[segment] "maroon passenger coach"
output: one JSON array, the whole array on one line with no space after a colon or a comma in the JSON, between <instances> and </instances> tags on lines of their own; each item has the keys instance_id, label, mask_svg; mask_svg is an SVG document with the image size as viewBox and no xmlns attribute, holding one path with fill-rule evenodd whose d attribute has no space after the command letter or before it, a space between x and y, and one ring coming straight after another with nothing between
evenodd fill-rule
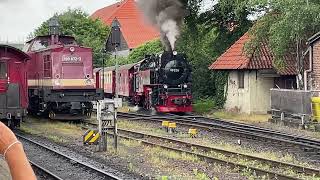
<instances>
[{"instance_id":1,"label":"maroon passenger coach","mask_svg":"<svg viewBox=\"0 0 320 180\"><path fill-rule=\"evenodd\" d=\"M14 127L19 126L22 119L26 116L27 112L26 110L28 106L28 98L27 87L28 89L27 80L27 61L30 59L28 55L16 48L6 45L0 45L0 119L6 123L10 127Z\"/></svg>"},{"instance_id":2,"label":"maroon passenger coach","mask_svg":"<svg viewBox=\"0 0 320 180\"><path fill-rule=\"evenodd\" d=\"M111 67L96 69L96 87L103 88L105 95L109 97L114 96L116 87L117 86L119 96L128 99L135 104L139 105L147 109L153 108L158 112L181 113L192 112L191 74L191 68L184 54L179 54L176 52L165 52L160 54L147 56L141 61L137 63L124 65L119 67L119 83L115 83L115 67Z\"/></svg>"}]
</instances>

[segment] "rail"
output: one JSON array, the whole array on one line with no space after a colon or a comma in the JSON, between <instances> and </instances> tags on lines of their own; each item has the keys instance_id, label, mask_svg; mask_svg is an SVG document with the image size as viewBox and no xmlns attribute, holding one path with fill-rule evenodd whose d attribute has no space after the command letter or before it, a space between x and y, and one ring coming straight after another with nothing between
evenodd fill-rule
<instances>
[{"instance_id":1,"label":"rail","mask_svg":"<svg viewBox=\"0 0 320 180\"><path fill-rule=\"evenodd\" d=\"M53 159L46 159L46 162L51 160L51 164L48 166L52 166L56 167L55 164L59 165L63 164L66 166L64 167L72 168L74 172L75 171L82 173L83 174L77 174L78 177L81 177L81 175L88 175L88 173L90 173L89 177L98 177L117 180L122 179L111 173L107 172L106 172L90 164L81 161L75 158L58 151L45 145L28 138L20 134L16 133L16 135L20 141L24 144L24 146L27 144L33 146L33 148L37 148L39 156L44 155L48 158L49 157ZM62 178L61 171L57 170L55 173L51 171L45 170L47 172L58 178ZM37 167L38 167L43 170L45 169L43 165L36 165L36 163L32 162L30 163ZM68 175L72 175L70 168L68 173ZM62 179L71 178L69 177L65 177ZM60 164L57 162L62 161L62 163ZM41 162L46 163L43 160ZM60 170L60 167L56 168Z\"/></svg>"}]
</instances>

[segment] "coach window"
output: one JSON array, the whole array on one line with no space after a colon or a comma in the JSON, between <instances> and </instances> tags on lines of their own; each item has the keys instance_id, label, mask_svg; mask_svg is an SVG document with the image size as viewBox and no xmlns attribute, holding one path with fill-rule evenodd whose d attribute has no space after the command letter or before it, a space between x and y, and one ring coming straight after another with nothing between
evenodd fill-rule
<instances>
[{"instance_id":1,"label":"coach window","mask_svg":"<svg viewBox=\"0 0 320 180\"><path fill-rule=\"evenodd\" d=\"M51 62L50 55L44 55L43 58L44 76L46 78L51 78Z\"/></svg>"},{"instance_id":2,"label":"coach window","mask_svg":"<svg viewBox=\"0 0 320 180\"><path fill-rule=\"evenodd\" d=\"M244 78L245 72L243 71L238 71L238 88L240 89L244 89Z\"/></svg>"},{"instance_id":3,"label":"coach window","mask_svg":"<svg viewBox=\"0 0 320 180\"><path fill-rule=\"evenodd\" d=\"M7 67L5 62L0 62L0 79L6 79L7 77Z\"/></svg>"}]
</instances>

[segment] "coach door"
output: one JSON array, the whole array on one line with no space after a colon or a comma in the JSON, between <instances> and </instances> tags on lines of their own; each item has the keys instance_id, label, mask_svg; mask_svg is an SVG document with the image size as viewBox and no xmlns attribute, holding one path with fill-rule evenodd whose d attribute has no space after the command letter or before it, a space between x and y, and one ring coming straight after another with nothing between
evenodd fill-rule
<instances>
[{"instance_id":1,"label":"coach door","mask_svg":"<svg viewBox=\"0 0 320 180\"><path fill-rule=\"evenodd\" d=\"M8 84L7 93L7 107L10 108L19 108L20 106L20 83L21 85L26 82L25 81L23 76L23 72L21 68L22 64L21 62L13 62L15 63L10 63L8 67L10 67L10 72L8 72L10 79L11 82ZM26 97L26 95L23 96Z\"/></svg>"},{"instance_id":2,"label":"coach door","mask_svg":"<svg viewBox=\"0 0 320 180\"><path fill-rule=\"evenodd\" d=\"M8 80L7 65L6 61L1 61L0 59L0 109L6 107L6 94L8 82Z\"/></svg>"}]
</instances>

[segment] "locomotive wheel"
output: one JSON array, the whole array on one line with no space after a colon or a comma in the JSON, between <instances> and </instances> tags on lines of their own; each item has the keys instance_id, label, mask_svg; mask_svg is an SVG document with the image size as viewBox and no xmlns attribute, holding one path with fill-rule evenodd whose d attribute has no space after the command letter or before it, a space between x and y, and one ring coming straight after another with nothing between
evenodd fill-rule
<instances>
[{"instance_id":1,"label":"locomotive wheel","mask_svg":"<svg viewBox=\"0 0 320 180\"><path fill-rule=\"evenodd\" d=\"M54 119L56 115L53 111L50 111L49 113L49 117L50 119Z\"/></svg>"}]
</instances>

